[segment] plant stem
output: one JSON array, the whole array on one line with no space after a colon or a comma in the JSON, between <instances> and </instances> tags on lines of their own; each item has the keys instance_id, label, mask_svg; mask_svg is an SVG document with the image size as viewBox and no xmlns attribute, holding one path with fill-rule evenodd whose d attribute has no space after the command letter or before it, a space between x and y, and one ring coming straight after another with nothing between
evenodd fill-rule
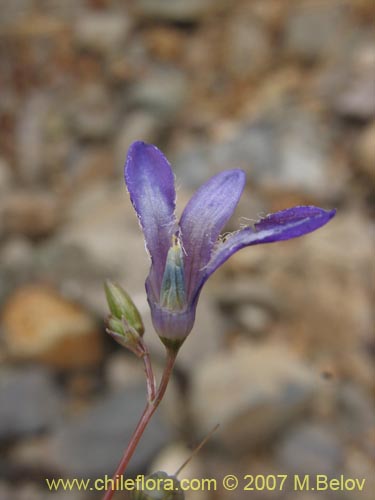
<instances>
[{"instance_id":1,"label":"plant stem","mask_svg":"<svg viewBox=\"0 0 375 500\"><path fill-rule=\"evenodd\" d=\"M154 413L158 407L164 395L171 376L177 353L168 349L166 363L161 380L154 399L148 401L144 411L133 434L121 460L113 476L113 487L117 478L123 474L144 432ZM103 500L111 500L116 490L112 487L104 495Z\"/></svg>"},{"instance_id":2,"label":"plant stem","mask_svg":"<svg viewBox=\"0 0 375 500\"><path fill-rule=\"evenodd\" d=\"M153 372L152 365L149 353L147 346L143 340L140 340L144 352L143 357L144 367L146 375L147 387L148 401L154 401L156 393L155 378Z\"/></svg>"}]
</instances>

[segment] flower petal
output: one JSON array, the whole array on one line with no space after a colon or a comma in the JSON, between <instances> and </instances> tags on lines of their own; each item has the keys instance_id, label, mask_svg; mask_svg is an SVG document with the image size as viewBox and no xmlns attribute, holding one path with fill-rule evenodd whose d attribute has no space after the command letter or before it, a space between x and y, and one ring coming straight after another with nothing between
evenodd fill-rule
<instances>
[{"instance_id":1,"label":"flower petal","mask_svg":"<svg viewBox=\"0 0 375 500\"><path fill-rule=\"evenodd\" d=\"M268 243L290 239L301 236L313 231L326 224L335 214L335 210L328 211L314 206L297 206L271 214L262 219L252 227L247 227L233 234L223 243L219 244L205 270L201 278L197 289L192 300L196 300L199 293L203 285L210 275L228 259L233 254L244 247L264 243Z\"/></svg>"},{"instance_id":2,"label":"flower petal","mask_svg":"<svg viewBox=\"0 0 375 500\"><path fill-rule=\"evenodd\" d=\"M239 168L222 172L210 179L197 190L184 209L180 222L181 234L185 254L185 276L188 301L193 293L205 266L209 262L213 248L216 243L222 229L231 216L239 200L245 184L245 173Z\"/></svg>"},{"instance_id":3,"label":"flower petal","mask_svg":"<svg viewBox=\"0 0 375 500\"><path fill-rule=\"evenodd\" d=\"M150 282L154 296L158 299L168 250L171 244L172 236L176 229L176 222L174 213L176 196L174 185L174 176L168 161L157 147L138 141L130 146L125 166L125 180L131 200L139 219L144 234L146 245L151 257L152 265L150 272Z\"/></svg>"}]
</instances>

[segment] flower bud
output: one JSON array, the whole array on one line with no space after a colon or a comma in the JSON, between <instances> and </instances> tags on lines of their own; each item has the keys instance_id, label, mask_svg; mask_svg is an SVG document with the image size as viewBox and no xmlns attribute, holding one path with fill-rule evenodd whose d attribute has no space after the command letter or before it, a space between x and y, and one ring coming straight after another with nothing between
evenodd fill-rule
<instances>
[{"instance_id":1,"label":"flower bud","mask_svg":"<svg viewBox=\"0 0 375 500\"><path fill-rule=\"evenodd\" d=\"M125 319L129 326L135 329L138 334L142 336L144 332L144 328L141 316L138 310L130 297L125 290L118 285L108 280L105 284L105 291L108 305L114 319L121 320Z\"/></svg>"},{"instance_id":2,"label":"flower bud","mask_svg":"<svg viewBox=\"0 0 375 500\"><path fill-rule=\"evenodd\" d=\"M119 319L113 316L109 316L107 322L107 327L106 331L114 340L124 347L128 348L138 356L144 356L144 351L140 342L140 336L136 330L131 326L127 322L125 318Z\"/></svg>"}]
</instances>

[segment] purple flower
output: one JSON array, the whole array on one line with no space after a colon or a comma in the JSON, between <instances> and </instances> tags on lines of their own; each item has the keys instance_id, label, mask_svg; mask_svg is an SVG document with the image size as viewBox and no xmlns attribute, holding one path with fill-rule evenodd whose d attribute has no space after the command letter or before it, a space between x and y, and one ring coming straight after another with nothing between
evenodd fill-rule
<instances>
[{"instance_id":1,"label":"purple flower","mask_svg":"<svg viewBox=\"0 0 375 500\"><path fill-rule=\"evenodd\" d=\"M147 298L151 309L153 324L158 334L167 347L179 348L193 327L197 303L202 287L211 274L233 254L244 247L264 243L286 240L309 233L326 224L335 214L335 210L328 211L312 206L297 206L268 215L251 226L243 228L220 241L220 233L236 208L245 184L245 173L240 169L227 170L215 175L199 188L187 204L178 223L175 216L175 198L174 177L169 163L157 147L137 141L130 146L125 167L125 181L144 234L146 245L151 258L151 267L146 283Z\"/></svg>"}]
</instances>

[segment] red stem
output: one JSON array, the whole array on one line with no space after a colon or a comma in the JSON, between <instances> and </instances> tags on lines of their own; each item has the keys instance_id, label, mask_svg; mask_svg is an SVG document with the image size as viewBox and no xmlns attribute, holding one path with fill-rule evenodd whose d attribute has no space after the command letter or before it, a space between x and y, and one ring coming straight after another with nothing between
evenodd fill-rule
<instances>
[{"instance_id":1,"label":"red stem","mask_svg":"<svg viewBox=\"0 0 375 500\"><path fill-rule=\"evenodd\" d=\"M168 351L166 363L160 383L154 399L153 400L149 400L142 415L118 466L113 476L113 485L114 485L117 477L121 476L124 472L144 432L154 413L158 407L164 395L170 379L177 353L169 350ZM104 495L103 500L111 500L115 492L115 489L111 488Z\"/></svg>"}]
</instances>

